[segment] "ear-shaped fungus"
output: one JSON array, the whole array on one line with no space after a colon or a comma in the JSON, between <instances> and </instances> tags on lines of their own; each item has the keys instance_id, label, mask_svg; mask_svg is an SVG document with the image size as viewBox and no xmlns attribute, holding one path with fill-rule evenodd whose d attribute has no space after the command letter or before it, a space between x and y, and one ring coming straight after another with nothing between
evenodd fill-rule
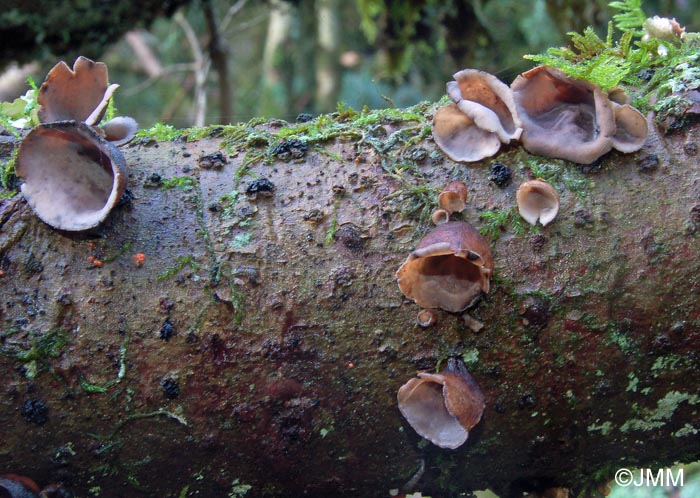
<instances>
[{"instance_id":1,"label":"ear-shaped fungus","mask_svg":"<svg viewBox=\"0 0 700 498\"><path fill-rule=\"evenodd\" d=\"M37 126L26 136L18 152L16 163L16 174L24 180L21 190L28 203L42 220L57 229L76 231L84 230L97 226L118 202L126 187L125 161L120 151L101 137L89 126L82 122L64 121Z\"/></svg>"},{"instance_id":2,"label":"ear-shaped fungus","mask_svg":"<svg viewBox=\"0 0 700 498\"><path fill-rule=\"evenodd\" d=\"M633 152L639 150L645 144L648 134L648 124L647 120L642 113L633 107L627 104L621 105L613 103L614 113L616 125L616 133L610 138L614 148L625 153Z\"/></svg>"},{"instance_id":3,"label":"ear-shaped fungus","mask_svg":"<svg viewBox=\"0 0 700 498\"><path fill-rule=\"evenodd\" d=\"M399 410L416 432L439 447L454 449L460 446L467 440L469 432L480 420L485 406L485 399L477 383L467 371L463 363L455 359L450 359L445 369L441 373L432 374L425 372L418 373L418 378L411 379L399 389L397 397Z\"/></svg>"},{"instance_id":4,"label":"ear-shaped fungus","mask_svg":"<svg viewBox=\"0 0 700 498\"><path fill-rule=\"evenodd\" d=\"M41 106L39 113L41 123L69 120L84 121L91 125L99 123L105 110L110 97L119 85L108 86L108 74L106 65L81 56L76 59L72 71L63 60L56 64L49 72L44 82L39 89L38 102Z\"/></svg>"},{"instance_id":5,"label":"ear-shaped fungus","mask_svg":"<svg viewBox=\"0 0 700 498\"><path fill-rule=\"evenodd\" d=\"M530 153L587 164L593 162L612 148L611 138L616 132L615 121L611 102L598 86L587 81L570 78L559 70L546 66L539 66L518 76L511 85L515 102L523 127L521 139L524 146Z\"/></svg>"},{"instance_id":6,"label":"ear-shaped fungus","mask_svg":"<svg viewBox=\"0 0 700 498\"><path fill-rule=\"evenodd\" d=\"M36 498L40 491L38 485L31 479L27 477L14 474L5 474L0 476L0 497L15 498Z\"/></svg>"},{"instance_id":7,"label":"ear-shaped fungus","mask_svg":"<svg viewBox=\"0 0 700 498\"><path fill-rule=\"evenodd\" d=\"M534 226L539 219L540 223L545 226L553 220L558 213L559 207L559 197L552 185L539 179L524 182L519 188L516 194L516 199L520 215L529 223Z\"/></svg>"},{"instance_id":8,"label":"ear-shaped fungus","mask_svg":"<svg viewBox=\"0 0 700 498\"><path fill-rule=\"evenodd\" d=\"M397 272L398 285L402 293L423 308L439 308L452 312L461 312L473 304L482 292L488 293L490 286L490 277L493 271L493 257L486 241L477 230L467 223L454 221L438 225L424 237Z\"/></svg>"},{"instance_id":9,"label":"ear-shaped fungus","mask_svg":"<svg viewBox=\"0 0 700 498\"><path fill-rule=\"evenodd\" d=\"M453 181L446 186L438 196L438 203L441 209L445 210L450 214L464 210L468 194L466 185L460 181Z\"/></svg>"},{"instance_id":10,"label":"ear-shaped fungus","mask_svg":"<svg viewBox=\"0 0 700 498\"><path fill-rule=\"evenodd\" d=\"M493 75L474 69L465 69L454 74L455 81L447 83L447 93L454 103L439 109L434 118L433 129L433 137L440 148L453 160L469 162L476 161L495 154L503 143L519 138L522 130L511 91L506 85Z\"/></svg>"}]
</instances>

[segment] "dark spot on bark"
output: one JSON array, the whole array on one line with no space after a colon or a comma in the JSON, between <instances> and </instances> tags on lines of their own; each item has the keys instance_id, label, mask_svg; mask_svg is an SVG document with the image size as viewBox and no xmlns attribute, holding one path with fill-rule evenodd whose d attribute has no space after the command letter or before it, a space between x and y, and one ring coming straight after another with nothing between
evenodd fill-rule
<instances>
[{"instance_id":1,"label":"dark spot on bark","mask_svg":"<svg viewBox=\"0 0 700 498\"><path fill-rule=\"evenodd\" d=\"M649 154L644 157L640 160L638 167L640 172L651 172L657 169L659 164L659 159L657 155L653 154Z\"/></svg>"},{"instance_id":2,"label":"dark spot on bark","mask_svg":"<svg viewBox=\"0 0 700 498\"><path fill-rule=\"evenodd\" d=\"M43 272L43 265L33 252L27 256L24 262L23 273L28 276L33 274Z\"/></svg>"},{"instance_id":3,"label":"dark spot on bark","mask_svg":"<svg viewBox=\"0 0 700 498\"><path fill-rule=\"evenodd\" d=\"M544 235L538 234L540 235L535 235L530 238L530 243L533 250L537 252L541 250L543 248L547 241L546 237Z\"/></svg>"},{"instance_id":4,"label":"dark spot on bark","mask_svg":"<svg viewBox=\"0 0 700 498\"><path fill-rule=\"evenodd\" d=\"M164 321L160 330L159 337L163 340L168 341L175 333L175 328L173 324L169 318L165 318L167 319Z\"/></svg>"},{"instance_id":5,"label":"dark spot on bark","mask_svg":"<svg viewBox=\"0 0 700 498\"><path fill-rule=\"evenodd\" d=\"M134 197L133 192L129 189L125 189L117 204L118 208L124 207L125 208L131 208Z\"/></svg>"},{"instance_id":6,"label":"dark spot on bark","mask_svg":"<svg viewBox=\"0 0 700 498\"><path fill-rule=\"evenodd\" d=\"M29 399L24 402L21 411L22 417L29 422L42 427L48 420L49 409L45 402L35 399Z\"/></svg>"},{"instance_id":7,"label":"dark spot on bark","mask_svg":"<svg viewBox=\"0 0 700 498\"><path fill-rule=\"evenodd\" d=\"M214 153L206 155L201 156L198 160L199 167L203 169L212 169L219 170L223 168L226 164L226 160L222 152L219 151Z\"/></svg>"},{"instance_id":8,"label":"dark spot on bark","mask_svg":"<svg viewBox=\"0 0 700 498\"><path fill-rule=\"evenodd\" d=\"M175 304L170 298L166 297L162 297L159 302L159 309L160 313L165 314L169 314L172 310Z\"/></svg>"},{"instance_id":9,"label":"dark spot on bark","mask_svg":"<svg viewBox=\"0 0 700 498\"><path fill-rule=\"evenodd\" d=\"M272 196L276 187L271 181L266 178L259 178L250 183L246 189L245 194L250 198L256 199L259 196L268 197Z\"/></svg>"},{"instance_id":10,"label":"dark spot on bark","mask_svg":"<svg viewBox=\"0 0 700 498\"><path fill-rule=\"evenodd\" d=\"M296 122L301 123L302 123L308 122L314 119L314 115L310 113L301 113L296 116Z\"/></svg>"},{"instance_id":11,"label":"dark spot on bark","mask_svg":"<svg viewBox=\"0 0 700 498\"><path fill-rule=\"evenodd\" d=\"M691 156L696 156L698 153L698 147L697 143L693 142L689 142L685 144L684 143L683 149L686 155Z\"/></svg>"},{"instance_id":12,"label":"dark spot on bark","mask_svg":"<svg viewBox=\"0 0 700 498\"><path fill-rule=\"evenodd\" d=\"M549 304L546 300L539 296L527 296L518 312L521 316L526 327L539 331L545 328L548 322L549 316Z\"/></svg>"},{"instance_id":13,"label":"dark spot on bark","mask_svg":"<svg viewBox=\"0 0 700 498\"><path fill-rule=\"evenodd\" d=\"M180 392L179 383L177 380L171 377L162 380L160 384L163 390L164 397L171 400L178 398Z\"/></svg>"},{"instance_id":14,"label":"dark spot on bark","mask_svg":"<svg viewBox=\"0 0 700 498\"><path fill-rule=\"evenodd\" d=\"M523 395L518 399L517 404L518 408L522 409L529 408L535 405L535 399L533 395L529 393L527 393Z\"/></svg>"},{"instance_id":15,"label":"dark spot on bark","mask_svg":"<svg viewBox=\"0 0 700 498\"><path fill-rule=\"evenodd\" d=\"M351 223L347 223L338 228L335 234L335 238L341 242L347 248L354 252L358 252L363 249L366 239L361 237L361 231L358 227Z\"/></svg>"},{"instance_id":16,"label":"dark spot on bark","mask_svg":"<svg viewBox=\"0 0 700 498\"><path fill-rule=\"evenodd\" d=\"M574 225L578 227L582 227L589 226L593 225L593 218L589 209L585 208L574 212Z\"/></svg>"},{"instance_id":17,"label":"dark spot on bark","mask_svg":"<svg viewBox=\"0 0 700 498\"><path fill-rule=\"evenodd\" d=\"M308 149L308 145L303 141L294 139L292 140L284 140L272 148L271 153L275 156L284 161L288 161L291 159L298 159L304 156Z\"/></svg>"},{"instance_id":18,"label":"dark spot on bark","mask_svg":"<svg viewBox=\"0 0 700 498\"><path fill-rule=\"evenodd\" d=\"M584 174L594 174L599 173L602 169L602 165L604 160L604 156L600 157L591 163L589 164L577 164L579 171Z\"/></svg>"},{"instance_id":19,"label":"dark spot on bark","mask_svg":"<svg viewBox=\"0 0 700 498\"><path fill-rule=\"evenodd\" d=\"M213 138L221 136L223 134L224 128L222 127L215 127L211 129L209 133L209 137Z\"/></svg>"},{"instance_id":20,"label":"dark spot on bark","mask_svg":"<svg viewBox=\"0 0 700 498\"><path fill-rule=\"evenodd\" d=\"M156 173L152 173L144 182L144 187L147 188L156 188L161 186L162 182L162 178L160 174Z\"/></svg>"},{"instance_id":21,"label":"dark spot on bark","mask_svg":"<svg viewBox=\"0 0 700 498\"><path fill-rule=\"evenodd\" d=\"M506 187L511 181L512 177L512 173L510 168L505 164L499 161L495 161L497 162L492 163L488 179L500 188Z\"/></svg>"}]
</instances>

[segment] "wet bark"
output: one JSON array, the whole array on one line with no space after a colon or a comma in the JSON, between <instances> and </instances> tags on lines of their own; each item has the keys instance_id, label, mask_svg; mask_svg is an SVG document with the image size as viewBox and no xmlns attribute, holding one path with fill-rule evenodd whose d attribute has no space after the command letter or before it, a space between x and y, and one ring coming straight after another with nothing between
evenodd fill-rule
<instances>
[{"instance_id":1,"label":"wet bark","mask_svg":"<svg viewBox=\"0 0 700 498\"><path fill-rule=\"evenodd\" d=\"M530 490L563 485L578 493L606 481L620 467L653 467L698 459L699 440L700 241L700 168L696 157L700 128L691 126L666 137L654 133L643 150L631 155L612 153L585 172L571 163L533 158L513 145L494 158L513 169L513 181L501 189L488 179L491 160L464 166L445 159L428 138L408 144L398 139L425 123L376 122L352 138L329 139L297 160L259 148L224 147L227 135L191 141L158 142L145 140L126 146L130 195L100 228L89 234L59 233L38 220L19 195L0 202L0 470L29 475L42 484L62 480L80 496L243 496L311 496L381 497L408 482L431 496L457 496L460 492L490 488L506 497ZM416 325L417 305L404 300L395 282L395 272L429 227L410 213L418 180L438 189L453 179L467 180L470 204L461 217L480 228L488 228L483 213L513 208L517 186L536 165L549 165L563 204L557 219L543 230L524 228L515 215L494 235L495 276L489 293L469 314L485 326L474 334L459 316L438 311L438 324L424 331ZM482 419L459 450L443 450L423 441L402 418L396 406L396 390L419 370L431 370L451 356L460 357L483 389L487 405ZM269 160L252 162L239 182L242 164L263 153ZM199 158L221 151L224 162ZM142 267L131 258L139 252L146 256Z\"/></svg>"}]
</instances>

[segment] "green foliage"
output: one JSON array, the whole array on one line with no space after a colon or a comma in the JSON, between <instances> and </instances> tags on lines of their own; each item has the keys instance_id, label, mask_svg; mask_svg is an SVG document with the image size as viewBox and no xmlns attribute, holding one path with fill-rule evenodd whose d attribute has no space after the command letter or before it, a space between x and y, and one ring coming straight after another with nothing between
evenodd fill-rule
<instances>
[{"instance_id":1,"label":"green foliage","mask_svg":"<svg viewBox=\"0 0 700 498\"><path fill-rule=\"evenodd\" d=\"M69 343L70 337L68 333L63 329L57 328L44 332L34 330L29 332L29 345L28 349L7 339L21 333L19 329L15 328L11 328L8 330L0 333L0 357L7 357L15 359L25 364L27 378L35 378L41 368L49 368L48 360L59 356L65 346Z\"/></svg>"},{"instance_id":2,"label":"green foliage","mask_svg":"<svg viewBox=\"0 0 700 498\"><path fill-rule=\"evenodd\" d=\"M190 191L197 185L197 181L194 177L188 176L175 176L177 177L170 178L163 181L161 187L164 190L168 190L174 188L185 191Z\"/></svg>"},{"instance_id":3,"label":"green foliage","mask_svg":"<svg viewBox=\"0 0 700 498\"><path fill-rule=\"evenodd\" d=\"M664 40L652 37L642 38L644 25L647 17L641 7L641 0L613 1L609 6L621 11L613 16L614 22L610 22L605 40L599 37L591 27L586 28L582 34L570 32L570 47L550 48L544 54L526 55L525 58L541 64L551 66L561 70L571 77L590 81L598 85L605 91L620 85L638 89L639 94L634 104L644 110L648 108L649 96L654 93L662 96L671 93L668 88L679 82L674 76L674 68L697 57L698 47L697 39L690 35L683 39ZM640 77L646 73L653 74L647 83ZM618 41L614 40L615 28L621 32ZM688 79L687 71L684 77ZM692 79L698 79L693 74Z\"/></svg>"},{"instance_id":4,"label":"green foliage","mask_svg":"<svg viewBox=\"0 0 700 498\"><path fill-rule=\"evenodd\" d=\"M145 129L139 130L136 134L135 138L148 138L160 141L170 141L182 135L183 131L178 129L171 125L161 123L157 123L149 129Z\"/></svg>"},{"instance_id":5,"label":"green foliage","mask_svg":"<svg viewBox=\"0 0 700 498\"><path fill-rule=\"evenodd\" d=\"M178 256L176 259L176 263L174 266L167 269L165 271L158 275L158 280L163 280L171 277L175 275L187 266L188 266L194 270L197 271L199 267L193 255L188 255L186 256Z\"/></svg>"},{"instance_id":6,"label":"green foliage","mask_svg":"<svg viewBox=\"0 0 700 498\"><path fill-rule=\"evenodd\" d=\"M623 0L610 2L609 7L621 11L613 16L616 28L622 31L632 31L640 37L642 33L640 29L647 17L641 7L641 0Z\"/></svg>"},{"instance_id":7,"label":"green foliage","mask_svg":"<svg viewBox=\"0 0 700 498\"><path fill-rule=\"evenodd\" d=\"M0 185L4 188L9 190L13 190L16 178L15 171L15 166L16 158L20 147L15 147L10 158L6 161L4 163L0 163ZM14 195L14 192L11 192L11 195Z\"/></svg>"}]
</instances>

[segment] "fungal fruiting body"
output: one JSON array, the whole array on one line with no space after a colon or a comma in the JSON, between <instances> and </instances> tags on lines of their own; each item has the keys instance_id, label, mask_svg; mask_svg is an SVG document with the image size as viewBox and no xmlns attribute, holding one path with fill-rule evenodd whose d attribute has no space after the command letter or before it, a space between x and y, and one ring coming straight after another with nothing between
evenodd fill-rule
<instances>
[{"instance_id":1,"label":"fungal fruiting body","mask_svg":"<svg viewBox=\"0 0 700 498\"><path fill-rule=\"evenodd\" d=\"M525 182L521 184L516 194L516 199L520 215L529 223L534 226L539 221L544 226L551 222L558 214L559 206L559 197L552 185L541 179L536 179Z\"/></svg>"},{"instance_id":2,"label":"fungal fruiting body","mask_svg":"<svg viewBox=\"0 0 700 498\"><path fill-rule=\"evenodd\" d=\"M52 68L40 88L37 100L41 107L39 111L40 124L27 135L19 149L16 164L16 175L25 181L20 188L28 203L42 220L55 228L71 231L81 231L97 226L118 202L126 187L126 163L121 153L115 146L127 143L136 133L137 123L130 117L117 117L98 127L119 84L108 85L107 65L78 56L72 70L62 60Z\"/></svg>"},{"instance_id":3,"label":"fungal fruiting body","mask_svg":"<svg viewBox=\"0 0 700 498\"><path fill-rule=\"evenodd\" d=\"M453 74L454 81L447 83L447 93L453 103L439 109L434 117L433 128L433 137L437 145L453 160L467 162L477 161L495 154L502 144L518 139L522 131L510 88L493 75L474 69L465 69Z\"/></svg>"},{"instance_id":4,"label":"fungal fruiting body","mask_svg":"<svg viewBox=\"0 0 700 498\"><path fill-rule=\"evenodd\" d=\"M117 203L126 188L125 161L119 150L101 137L88 125L73 120L38 125L26 136L18 152L16 163L16 175L24 180L21 190L28 203L42 220L55 228L70 231L85 230L97 226Z\"/></svg>"},{"instance_id":5,"label":"fungal fruiting body","mask_svg":"<svg viewBox=\"0 0 700 498\"><path fill-rule=\"evenodd\" d=\"M15 498L36 498L40 492L38 485L34 481L27 477L14 474L5 474L0 476L0 497Z\"/></svg>"},{"instance_id":6,"label":"fungal fruiting body","mask_svg":"<svg viewBox=\"0 0 700 498\"><path fill-rule=\"evenodd\" d=\"M547 66L539 66L518 76L511 85L518 114L522 122L523 132L521 138L524 147L531 153L586 164L591 163L614 148L624 152L634 152L644 145L648 133L646 118L637 110L625 103L627 97L618 89L612 89L609 95L601 91L600 87L588 81L570 78L561 71Z\"/></svg>"},{"instance_id":7,"label":"fungal fruiting body","mask_svg":"<svg viewBox=\"0 0 700 498\"><path fill-rule=\"evenodd\" d=\"M466 206L466 202L468 194L466 184L460 181L453 181L446 186L438 196L438 203L441 209L445 210L450 214L457 212L461 212Z\"/></svg>"},{"instance_id":8,"label":"fungal fruiting body","mask_svg":"<svg viewBox=\"0 0 700 498\"><path fill-rule=\"evenodd\" d=\"M518 76L511 85L519 115L523 123L523 132L521 139L524 146L531 153L588 164L613 148L609 138L616 133L612 106L609 100L597 86L589 82L570 78L559 70L546 66L539 66Z\"/></svg>"},{"instance_id":9,"label":"fungal fruiting body","mask_svg":"<svg viewBox=\"0 0 700 498\"><path fill-rule=\"evenodd\" d=\"M450 221L437 226L426 235L396 273L400 290L405 296L424 308L439 308L452 312L461 312L473 304L483 291L488 294L493 267L493 257L486 241L475 228L465 222Z\"/></svg>"},{"instance_id":10,"label":"fungal fruiting body","mask_svg":"<svg viewBox=\"0 0 700 498\"><path fill-rule=\"evenodd\" d=\"M399 389L397 397L399 410L414 430L420 435L439 447L454 449L462 445L467 439L470 431L481 419L485 405L485 399L478 384L468 372L463 363L455 359L450 359L445 369L439 373L432 374L425 372L418 373L418 378L411 379Z\"/></svg>"}]
</instances>

